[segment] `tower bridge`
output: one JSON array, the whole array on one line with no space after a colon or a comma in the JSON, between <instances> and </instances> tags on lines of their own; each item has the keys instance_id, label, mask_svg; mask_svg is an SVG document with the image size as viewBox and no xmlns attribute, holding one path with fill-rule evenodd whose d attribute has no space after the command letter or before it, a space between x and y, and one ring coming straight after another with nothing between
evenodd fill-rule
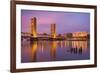
<instances>
[{"instance_id":1,"label":"tower bridge","mask_svg":"<svg viewBox=\"0 0 100 73\"><path fill-rule=\"evenodd\" d=\"M69 38L62 35L60 36L59 37L56 33L56 24L55 23L51 24L51 28L50 26L51 30L51 34L41 34L37 32L37 21L36 17L32 17L30 21L31 26L30 29L31 29L30 33L28 32L21 32L21 37L22 41L24 39L39 40L67 40L65 39L70 40L85 40L88 38L86 37L80 38L83 36L83 33L79 33L81 32L77 33L71 33L71 36ZM87 34L88 33L84 33L86 36ZM67 33L67 35L68 35L68 34ZM74 37L71 37L72 36Z\"/></svg>"},{"instance_id":2,"label":"tower bridge","mask_svg":"<svg viewBox=\"0 0 100 73\"><path fill-rule=\"evenodd\" d=\"M25 37L25 39L29 38L34 39L51 39L56 38L56 24L51 24L51 34L50 35L46 34L38 34L37 31L37 21L36 17L32 17L31 20L31 24L30 22L31 26L31 33L25 32L21 32L21 38L24 39Z\"/></svg>"}]
</instances>

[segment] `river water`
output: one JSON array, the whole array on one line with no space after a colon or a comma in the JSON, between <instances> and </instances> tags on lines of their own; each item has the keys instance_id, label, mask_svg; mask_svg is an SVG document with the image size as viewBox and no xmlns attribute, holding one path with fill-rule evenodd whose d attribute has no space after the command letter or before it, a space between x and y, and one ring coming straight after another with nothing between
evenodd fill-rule
<instances>
[{"instance_id":1,"label":"river water","mask_svg":"<svg viewBox=\"0 0 100 73\"><path fill-rule=\"evenodd\" d=\"M27 40L25 40L21 42L21 62L24 63L36 62L40 62L55 61L60 61L75 60L85 60L90 59L90 46L89 41L69 41L65 40L61 41L49 41L45 40L33 41L31 42Z\"/></svg>"}]
</instances>

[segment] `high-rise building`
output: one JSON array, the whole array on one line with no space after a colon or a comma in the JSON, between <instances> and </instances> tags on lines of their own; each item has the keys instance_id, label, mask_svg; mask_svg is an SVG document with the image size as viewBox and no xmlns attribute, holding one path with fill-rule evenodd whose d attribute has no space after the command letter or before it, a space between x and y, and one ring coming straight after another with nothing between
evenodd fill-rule
<instances>
[{"instance_id":1,"label":"high-rise building","mask_svg":"<svg viewBox=\"0 0 100 73\"><path fill-rule=\"evenodd\" d=\"M31 18L31 32L33 37L37 37L37 22L36 17L32 17L34 18Z\"/></svg>"},{"instance_id":2,"label":"high-rise building","mask_svg":"<svg viewBox=\"0 0 100 73\"><path fill-rule=\"evenodd\" d=\"M56 24L51 24L51 38L56 38Z\"/></svg>"}]
</instances>

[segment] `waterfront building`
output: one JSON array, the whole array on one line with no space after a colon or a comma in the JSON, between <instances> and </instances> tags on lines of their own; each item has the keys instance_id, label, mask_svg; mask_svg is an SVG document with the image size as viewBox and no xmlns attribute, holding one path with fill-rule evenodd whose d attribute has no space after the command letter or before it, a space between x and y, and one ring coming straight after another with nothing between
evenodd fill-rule
<instances>
[{"instance_id":1,"label":"waterfront building","mask_svg":"<svg viewBox=\"0 0 100 73\"><path fill-rule=\"evenodd\" d=\"M73 34L72 32L72 37L87 37L89 33L87 32L74 32Z\"/></svg>"}]
</instances>

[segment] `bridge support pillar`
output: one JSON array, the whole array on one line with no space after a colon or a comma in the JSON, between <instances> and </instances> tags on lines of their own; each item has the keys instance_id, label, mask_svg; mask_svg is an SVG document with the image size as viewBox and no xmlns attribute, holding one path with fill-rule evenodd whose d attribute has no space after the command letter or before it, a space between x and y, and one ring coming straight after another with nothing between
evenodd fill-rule
<instances>
[{"instance_id":1,"label":"bridge support pillar","mask_svg":"<svg viewBox=\"0 0 100 73\"><path fill-rule=\"evenodd\" d=\"M34 18L31 18L31 32L33 37L37 37L37 24L36 17L32 17Z\"/></svg>"},{"instance_id":2,"label":"bridge support pillar","mask_svg":"<svg viewBox=\"0 0 100 73\"><path fill-rule=\"evenodd\" d=\"M56 24L51 24L51 38L56 38Z\"/></svg>"}]
</instances>

